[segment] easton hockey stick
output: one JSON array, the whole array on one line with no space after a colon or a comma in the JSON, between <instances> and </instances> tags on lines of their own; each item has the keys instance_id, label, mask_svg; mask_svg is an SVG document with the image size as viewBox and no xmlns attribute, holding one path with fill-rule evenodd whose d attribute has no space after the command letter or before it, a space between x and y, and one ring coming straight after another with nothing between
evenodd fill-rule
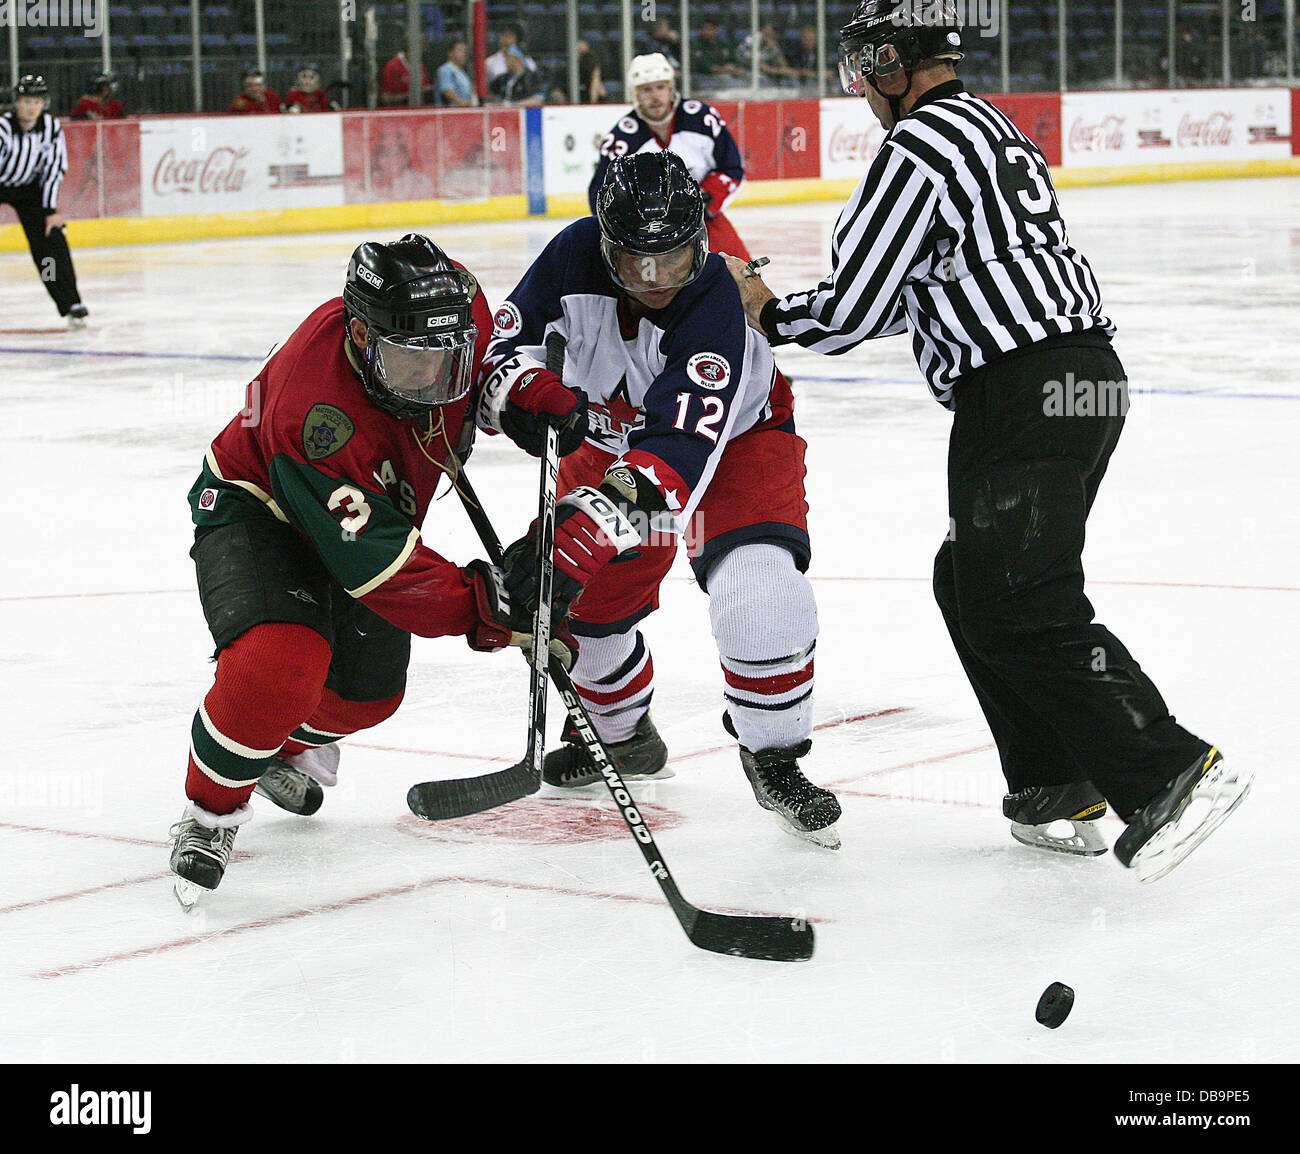
<instances>
[{"instance_id":1,"label":"easton hockey stick","mask_svg":"<svg viewBox=\"0 0 1300 1154\"><path fill-rule=\"evenodd\" d=\"M540 473L538 505L538 546L536 580L538 602L533 621L533 644L530 659L530 728L524 760L501 771L477 777L419 783L408 790L407 805L414 815L434 821L466 816L501 806L539 791L545 747L547 657L551 635L551 607L554 573L555 508L559 466L558 431L554 422L545 421ZM563 378L565 345L564 335L553 331L546 336L547 369ZM458 490L473 521L477 500L462 470L458 479ZM489 523L491 544L483 538L493 564L500 565L504 559L500 543Z\"/></svg>"}]
</instances>

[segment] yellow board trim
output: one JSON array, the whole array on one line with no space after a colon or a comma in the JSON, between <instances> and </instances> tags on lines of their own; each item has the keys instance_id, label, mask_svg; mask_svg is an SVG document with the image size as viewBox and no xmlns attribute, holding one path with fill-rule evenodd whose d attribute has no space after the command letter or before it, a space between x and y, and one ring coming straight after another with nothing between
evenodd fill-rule
<instances>
[{"instance_id":1,"label":"yellow board trim","mask_svg":"<svg viewBox=\"0 0 1300 1154\"><path fill-rule=\"evenodd\" d=\"M75 220L68 223L68 239L73 248L180 242L205 239L430 226L444 224L526 218L527 198L521 195L494 197L479 201L430 200L245 212ZM26 238L17 224L0 226L0 252L27 252Z\"/></svg>"},{"instance_id":2,"label":"yellow board trim","mask_svg":"<svg viewBox=\"0 0 1300 1154\"><path fill-rule=\"evenodd\" d=\"M73 248L181 242L208 239L433 226L447 224L529 219L527 196L514 194L475 201L430 200L249 212L75 220L68 224L68 236ZM1054 182L1061 188L1096 185L1300 175L1300 157L1255 160L1052 169ZM737 206L847 200L859 181L852 179L803 178L744 183L732 205ZM548 196L546 216L558 218L584 217L589 211L585 193ZM0 252L26 252L27 242L18 224L0 225Z\"/></svg>"}]
</instances>

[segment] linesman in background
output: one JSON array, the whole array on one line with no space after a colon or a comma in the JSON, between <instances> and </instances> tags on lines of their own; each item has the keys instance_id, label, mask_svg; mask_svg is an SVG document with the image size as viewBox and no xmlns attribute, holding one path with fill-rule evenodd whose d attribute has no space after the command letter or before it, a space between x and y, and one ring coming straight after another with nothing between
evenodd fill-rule
<instances>
[{"instance_id":1,"label":"linesman in background","mask_svg":"<svg viewBox=\"0 0 1300 1154\"><path fill-rule=\"evenodd\" d=\"M866 339L911 331L915 355L935 397L954 412L948 467L950 531L935 560L934 589L953 642L995 738L1009 789L1003 808L1019 841L1086 856L1106 851L1094 824L1110 803L1128 825L1113 846L1119 860L1145 882L1165 875L1213 831L1249 790L1251 774L1230 767L1215 747L1176 724L1157 689L1118 639L1093 619L1081 562L1086 519L1124 423L1128 389L1092 270L1067 236L1047 163L1038 149L997 107L964 91L953 66L963 53L955 4L863 0L840 35L840 69L845 92L866 97L888 136L835 226L829 275L811 290L777 298L744 262L729 260L750 320L776 344L792 341L825 355L843 353ZM1066 380L1094 387L1104 403L1061 408L1050 401ZM1057 838L1049 827L1069 820L1074 834Z\"/></svg>"},{"instance_id":2,"label":"linesman in background","mask_svg":"<svg viewBox=\"0 0 1300 1154\"><path fill-rule=\"evenodd\" d=\"M14 88L14 109L0 117L0 203L13 207L26 236L33 261L61 316L69 318L70 328L83 327L88 313L78 293L74 267L64 231L64 219L58 211L58 196L67 167L66 143L58 119L47 113L48 89L43 76L23 75Z\"/></svg>"}]
</instances>

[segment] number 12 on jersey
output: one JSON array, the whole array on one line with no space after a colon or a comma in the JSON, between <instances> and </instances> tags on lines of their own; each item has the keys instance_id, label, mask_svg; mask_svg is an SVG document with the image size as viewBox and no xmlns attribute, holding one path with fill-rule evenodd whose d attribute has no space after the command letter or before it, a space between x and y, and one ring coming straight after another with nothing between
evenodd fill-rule
<instances>
[{"instance_id":1,"label":"number 12 on jersey","mask_svg":"<svg viewBox=\"0 0 1300 1154\"><path fill-rule=\"evenodd\" d=\"M719 439L719 426L725 414L725 403L721 398L709 396L701 397L691 392L679 392L677 396L676 416L673 427L680 430L691 432L704 436L716 445ZM705 412L696 420L693 428L688 427L691 417L692 402L700 402Z\"/></svg>"}]
</instances>

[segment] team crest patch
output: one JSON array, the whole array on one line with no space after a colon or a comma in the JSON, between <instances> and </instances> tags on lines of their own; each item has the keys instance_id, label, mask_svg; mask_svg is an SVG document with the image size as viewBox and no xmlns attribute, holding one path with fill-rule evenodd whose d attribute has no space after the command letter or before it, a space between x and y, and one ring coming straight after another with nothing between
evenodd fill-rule
<instances>
[{"instance_id":1,"label":"team crest patch","mask_svg":"<svg viewBox=\"0 0 1300 1154\"><path fill-rule=\"evenodd\" d=\"M728 361L718 353L710 352L695 353L688 361L686 368L688 377L702 388L712 391L721 391L729 385L731 370Z\"/></svg>"},{"instance_id":2,"label":"team crest patch","mask_svg":"<svg viewBox=\"0 0 1300 1154\"><path fill-rule=\"evenodd\" d=\"M522 326L522 318L517 306L512 302L506 301L496 311L493 319L495 336L511 336L519 332Z\"/></svg>"},{"instance_id":3,"label":"team crest patch","mask_svg":"<svg viewBox=\"0 0 1300 1154\"><path fill-rule=\"evenodd\" d=\"M200 510L208 511L214 509L216 504L219 493L217 489L209 487L202 490L199 497L198 506Z\"/></svg>"},{"instance_id":4,"label":"team crest patch","mask_svg":"<svg viewBox=\"0 0 1300 1154\"><path fill-rule=\"evenodd\" d=\"M355 424L343 411L333 405L319 403L312 406L305 419L303 429L303 444L305 455L309 461L317 461L338 451L349 441L355 431Z\"/></svg>"}]
</instances>

